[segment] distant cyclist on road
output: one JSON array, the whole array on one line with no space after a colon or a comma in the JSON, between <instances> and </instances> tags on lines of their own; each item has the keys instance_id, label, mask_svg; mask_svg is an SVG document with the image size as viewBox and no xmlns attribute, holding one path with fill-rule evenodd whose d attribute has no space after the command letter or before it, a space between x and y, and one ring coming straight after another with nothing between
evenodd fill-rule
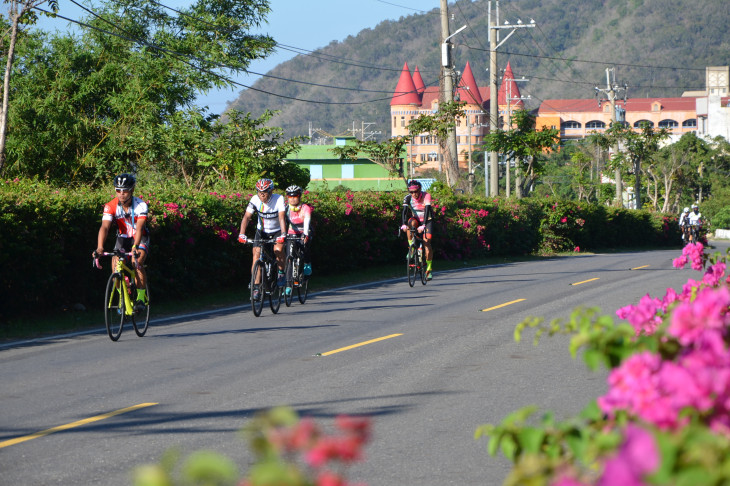
<instances>
[{"instance_id":1,"label":"distant cyclist on road","mask_svg":"<svg viewBox=\"0 0 730 486\"><path fill-rule=\"evenodd\" d=\"M278 285L283 288L285 284L284 263L285 265L284 243L285 239L284 232L286 228L284 199L281 195L273 193L274 185L272 179L262 178L257 181L256 186L257 194L252 197L242 219L238 241L242 243L247 243L248 239L245 232L251 218L257 215L257 222L255 240L275 238L274 253L277 259L278 273ZM261 248L261 243L257 242L253 249L252 272L254 263L259 259Z\"/></svg>"},{"instance_id":2,"label":"distant cyclist on road","mask_svg":"<svg viewBox=\"0 0 730 486\"><path fill-rule=\"evenodd\" d=\"M410 245L412 239L412 235L407 224L408 220L412 217L416 218L419 224L415 231L423 235L424 240L426 265L427 264L426 273L428 281L432 279L432 253L433 215L431 205L431 195L423 191L421 182L416 180L412 180L408 182L408 188L409 194L405 196L403 201L402 220L401 230L406 231Z\"/></svg>"},{"instance_id":3,"label":"distant cyclist on road","mask_svg":"<svg viewBox=\"0 0 730 486\"><path fill-rule=\"evenodd\" d=\"M686 235L687 231L689 227L689 221L688 217L690 212L690 207L685 207L679 218L678 224L682 235L682 239L684 242Z\"/></svg>"},{"instance_id":4,"label":"distant cyclist on road","mask_svg":"<svg viewBox=\"0 0 730 486\"><path fill-rule=\"evenodd\" d=\"M302 188L297 185L291 185L286 190L286 194L288 201L286 208L286 218L288 222L287 235L302 236L303 253L302 254L304 263L303 274L308 277L312 274L311 261L311 250L310 252L312 230L311 225L312 209L309 205L301 203ZM291 293L291 287L285 289L287 295ZM291 245L299 243L292 241Z\"/></svg>"},{"instance_id":5,"label":"distant cyclist on road","mask_svg":"<svg viewBox=\"0 0 730 486\"><path fill-rule=\"evenodd\" d=\"M115 250L121 250L132 253L132 263L137 266L136 279L137 292L135 310L140 311L144 310L147 301L146 290L146 273L144 265L149 249L149 234L146 224L148 213L148 204L134 195L136 180L132 174L123 173L114 177L114 185L117 197L110 201L104 206L101 226L98 233L96 250L94 256L104 253L104 244L112 224L116 223L117 232ZM117 267L117 257L112 258L112 272Z\"/></svg>"},{"instance_id":6,"label":"distant cyclist on road","mask_svg":"<svg viewBox=\"0 0 730 486\"><path fill-rule=\"evenodd\" d=\"M703 223L702 215L699 211L698 204L691 204L692 211L688 214L687 218L690 229L691 235L693 242L696 242L695 239L699 239L700 230Z\"/></svg>"}]
</instances>

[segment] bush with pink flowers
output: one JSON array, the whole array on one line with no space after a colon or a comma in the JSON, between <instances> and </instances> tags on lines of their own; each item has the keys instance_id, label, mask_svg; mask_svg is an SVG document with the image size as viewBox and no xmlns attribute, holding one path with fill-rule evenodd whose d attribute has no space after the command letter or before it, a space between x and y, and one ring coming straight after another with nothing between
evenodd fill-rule
<instances>
[{"instance_id":1,"label":"bush with pink flowers","mask_svg":"<svg viewBox=\"0 0 730 486\"><path fill-rule=\"evenodd\" d=\"M515 412L498 425L483 425L476 432L477 437L489 437L488 452L493 455L500 451L515 464L505 484L525 484L567 486L590 485L716 485L730 483L730 277L726 274L728 256L707 257L700 243L687 245L673 264L680 268L689 263L704 274L700 280L690 279L679 292L669 288L662 297L644 296L637 304L621 308L615 314L629 323L615 323L611 317L599 315L596 309L577 309L567 322L557 320L547 324L539 319L529 319L519 325L514 333L518 341L526 328L537 328L535 343L544 334L570 334L570 350L574 357L582 349L585 363L593 369L603 364L609 368L606 393L585 408L580 416L558 423L548 414L537 425L527 422L536 409L528 408Z\"/></svg>"},{"instance_id":2,"label":"bush with pink flowers","mask_svg":"<svg viewBox=\"0 0 730 486\"><path fill-rule=\"evenodd\" d=\"M0 286L8 304L2 309L9 317L33 310L39 312L73 307L77 302L93 308L102 300L107 272L91 271L90 254L96 241L103 204L115 196L111 190L93 190L89 188L58 188L38 181L18 180L0 182L0 221L4 231L0 243ZM460 196L443 191L433 194L435 259L460 260L488 257L554 253L560 251L589 251L605 247L679 245L679 233L670 217L649 213L548 199L507 200ZM148 202L150 209L151 250L148 258L151 292L157 302L184 298L207 290L240 288L243 296L250 276L251 247L236 243L240 222L252 192L235 188L223 181L218 191L192 191L186 186L169 181L139 182L135 194ZM319 276L402 262L406 244L404 235L398 236L404 192L359 192L341 191L304 192L303 200L314 207L313 264Z\"/></svg>"}]
</instances>

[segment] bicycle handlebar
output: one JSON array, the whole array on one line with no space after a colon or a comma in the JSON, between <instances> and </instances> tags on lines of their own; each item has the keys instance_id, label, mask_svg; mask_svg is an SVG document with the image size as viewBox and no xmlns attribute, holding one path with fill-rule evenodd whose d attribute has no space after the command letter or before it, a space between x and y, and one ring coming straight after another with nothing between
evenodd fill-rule
<instances>
[{"instance_id":1,"label":"bicycle handlebar","mask_svg":"<svg viewBox=\"0 0 730 486\"><path fill-rule=\"evenodd\" d=\"M139 254L136 252L125 252L124 250L116 249L111 252L103 252L99 254L95 250L93 253L92 263L92 267L99 269L103 268L102 267L99 261L100 257L114 256L121 257L125 257L133 255L136 257Z\"/></svg>"}]
</instances>

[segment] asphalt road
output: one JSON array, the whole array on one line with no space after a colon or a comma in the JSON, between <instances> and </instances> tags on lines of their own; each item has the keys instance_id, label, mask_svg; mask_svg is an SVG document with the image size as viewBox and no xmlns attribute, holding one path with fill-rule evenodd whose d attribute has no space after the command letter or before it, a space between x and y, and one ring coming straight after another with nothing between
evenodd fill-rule
<instances>
[{"instance_id":1,"label":"asphalt road","mask_svg":"<svg viewBox=\"0 0 730 486\"><path fill-rule=\"evenodd\" d=\"M238 431L256 411L285 404L328 425L337 414L367 414L374 419L374 436L366 451L366 461L352 468L348 477L371 485L489 485L501 483L511 466L505 459L488 457L485 440L475 441L472 434L480 424L498 422L509 412L532 403L562 419L581 410L590 400L605 392L605 372L589 372L581 360L570 359L565 337L546 338L535 348L530 335L521 344L513 341L513 328L527 316L566 317L576 305L599 306L607 315L647 294L662 297L667 287L681 288L688 278L700 278L698 271L673 269L671 262L681 251L677 250L575 256L438 273L428 285L410 288L405 279L316 294L303 306L297 302L274 316L266 306L261 317L255 318L248 307L152 324L145 338L138 338L129 326L117 343L111 342L101 328L98 333L0 346L0 485L130 485L133 467L158 460L167 449L176 448L184 455L202 448L222 452L245 468L251 456Z\"/></svg>"}]
</instances>

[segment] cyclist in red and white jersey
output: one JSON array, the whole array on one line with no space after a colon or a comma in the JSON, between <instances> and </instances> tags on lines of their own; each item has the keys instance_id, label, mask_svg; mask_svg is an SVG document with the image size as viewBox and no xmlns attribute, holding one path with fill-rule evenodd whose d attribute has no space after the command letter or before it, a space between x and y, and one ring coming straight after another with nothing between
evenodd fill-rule
<instances>
[{"instance_id":1,"label":"cyclist in red and white jersey","mask_svg":"<svg viewBox=\"0 0 730 486\"><path fill-rule=\"evenodd\" d=\"M148 204L134 195L136 180L132 174L124 173L114 177L114 185L117 197L108 202L104 207L101 226L98 233L97 242L97 248L93 255L104 253L104 243L113 224L115 223L117 232L115 250L123 250L132 253L132 263L137 266L136 279L137 292L135 310L143 310L147 303L146 288L146 272L144 265L149 249L149 232L146 225L148 214ZM116 267L117 257L112 258L112 272Z\"/></svg>"},{"instance_id":2,"label":"cyclist in red and white jersey","mask_svg":"<svg viewBox=\"0 0 730 486\"><path fill-rule=\"evenodd\" d=\"M311 250L310 252L312 230L311 226L312 208L308 205L301 202L302 188L297 185L291 185L286 190L286 194L288 201L286 208L286 217L289 224L287 234L297 236L303 236L302 242L303 246L303 259L304 263L303 274L308 277L312 274L311 261ZM287 294L291 293L291 288L286 289Z\"/></svg>"},{"instance_id":3,"label":"cyclist in red and white jersey","mask_svg":"<svg viewBox=\"0 0 730 486\"><path fill-rule=\"evenodd\" d=\"M281 195L273 193L274 183L271 179L263 178L256 182L257 194L252 197L245 211L241 224L238 242L247 243L248 239L245 233L247 226L254 215L258 216L255 236L256 240L275 238L274 253L277 259L278 273L278 285L283 288L285 284L284 268L285 262L284 245L285 237L284 232L286 228L284 199ZM254 264L259 258L261 247L261 243L256 243L253 250L252 273Z\"/></svg>"},{"instance_id":4,"label":"cyclist in red and white jersey","mask_svg":"<svg viewBox=\"0 0 730 486\"><path fill-rule=\"evenodd\" d=\"M412 216L417 219L419 223L416 231L423 234L427 267L427 279L432 280L432 255L433 215L431 207L431 195L423 191L421 182L416 180L411 180L408 184L408 188L409 194L403 199L402 222L401 229L406 232L409 238L409 244L411 243L407 223Z\"/></svg>"}]
</instances>

